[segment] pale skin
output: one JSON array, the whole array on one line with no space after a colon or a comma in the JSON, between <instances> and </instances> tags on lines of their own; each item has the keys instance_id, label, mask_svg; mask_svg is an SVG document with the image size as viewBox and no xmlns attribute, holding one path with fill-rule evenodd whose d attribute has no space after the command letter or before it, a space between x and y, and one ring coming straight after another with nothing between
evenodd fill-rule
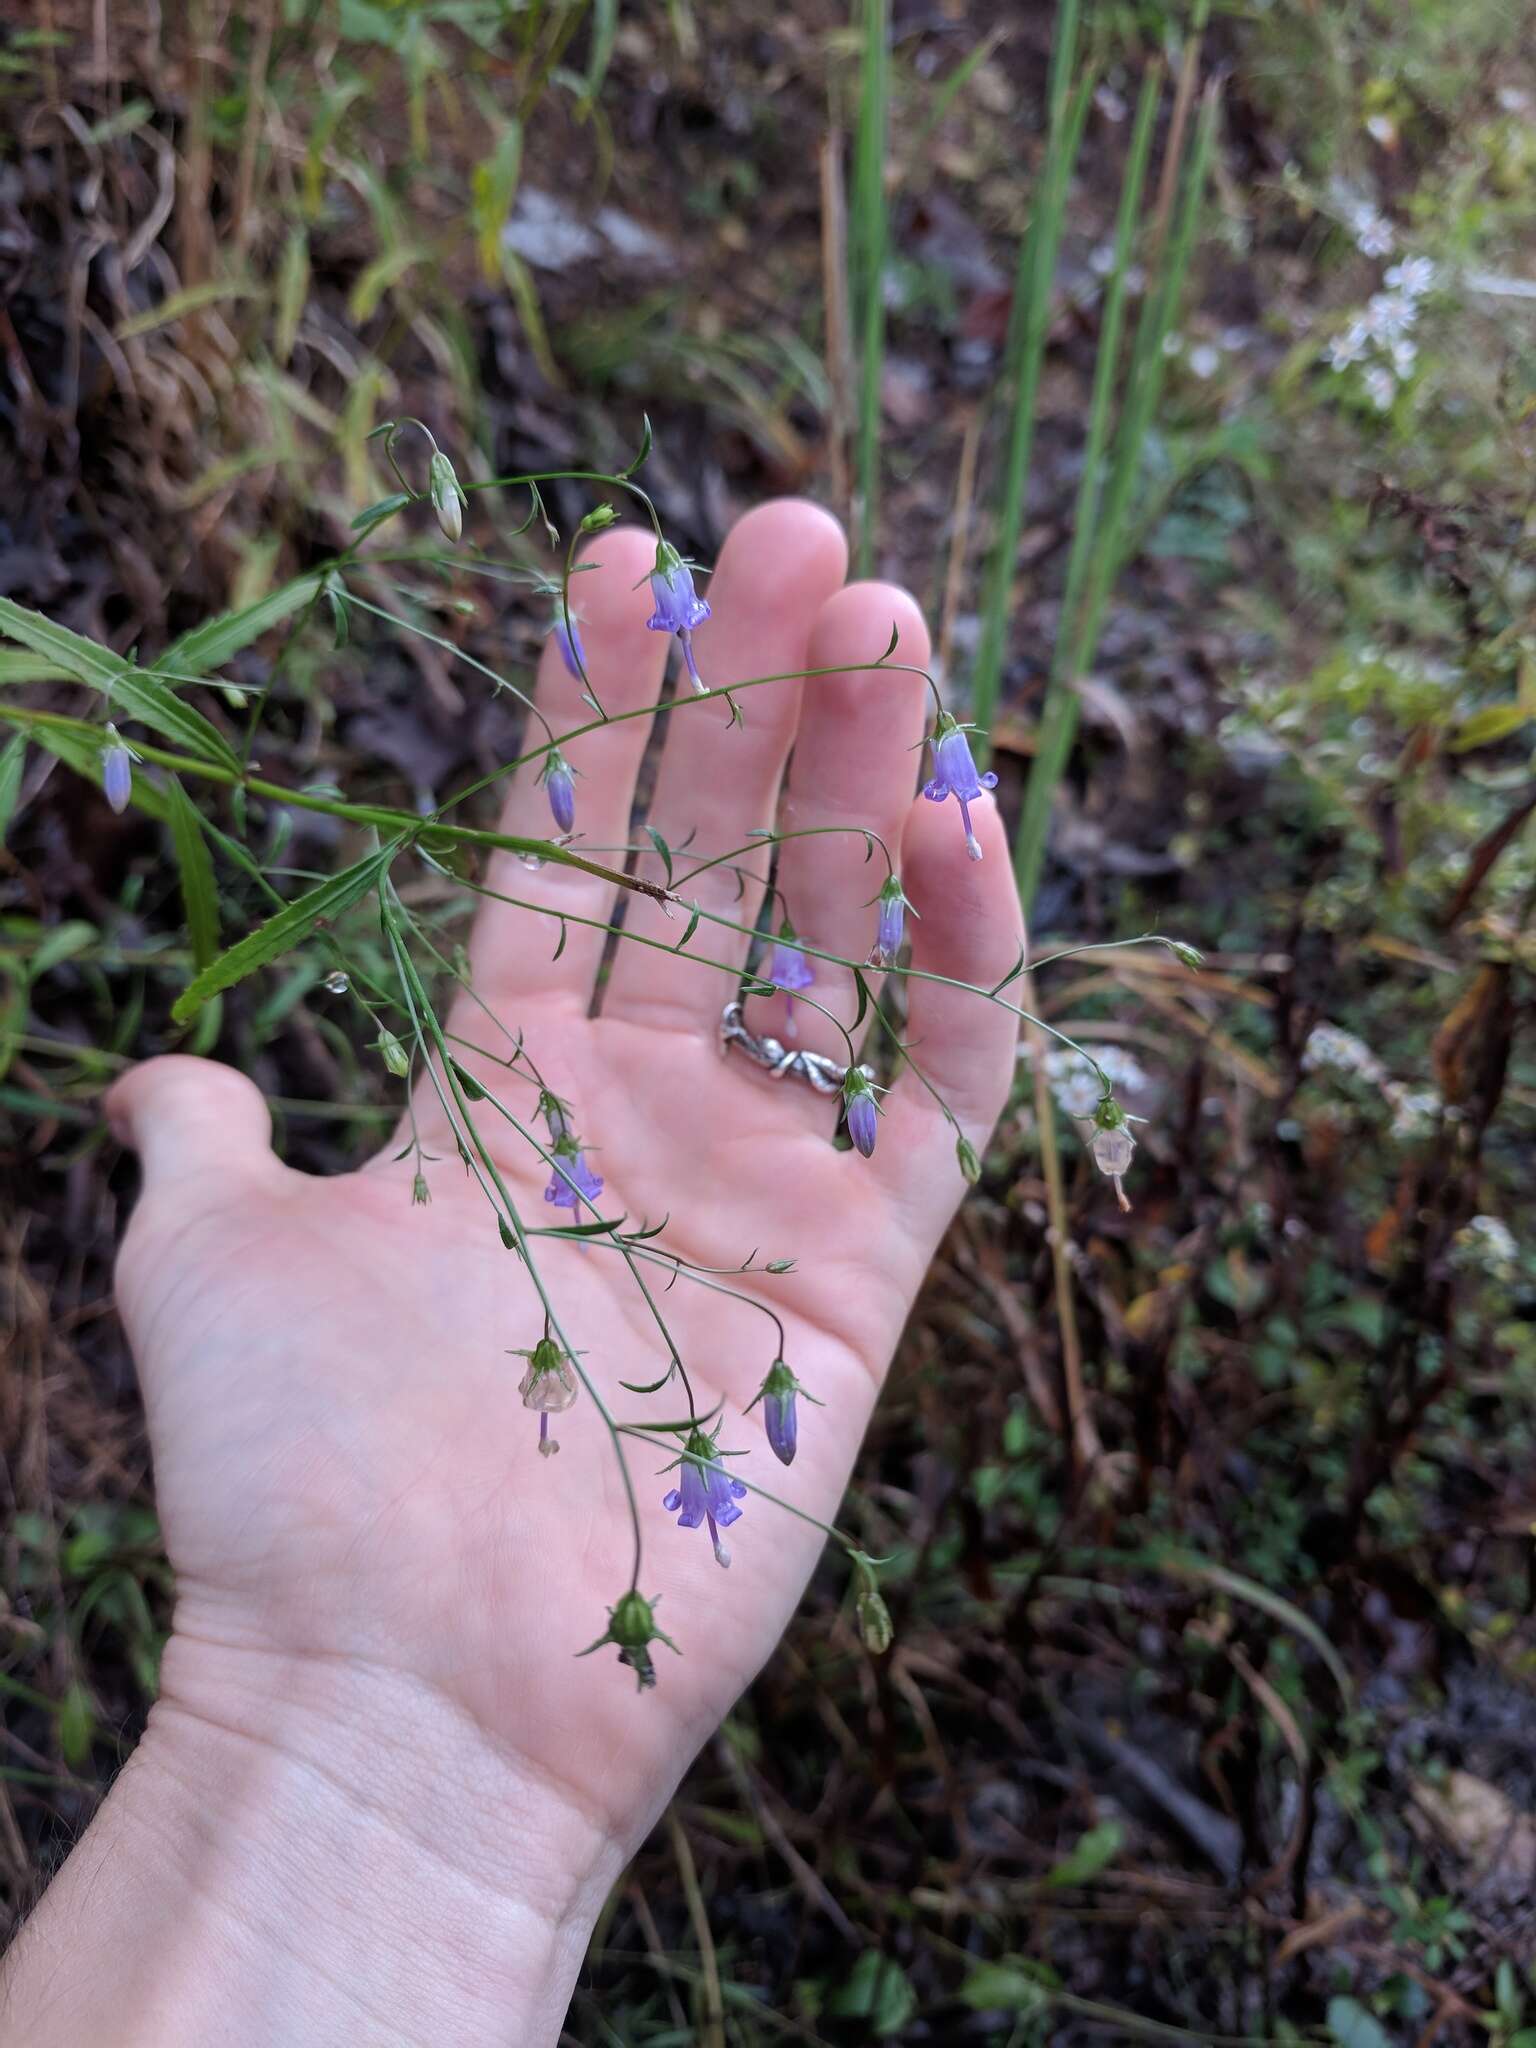
<instances>
[{"instance_id":1,"label":"pale skin","mask_svg":"<svg viewBox=\"0 0 1536 2048\"><path fill-rule=\"evenodd\" d=\"M612 1647L578 1661L631 1581L633 1540L614 1450L589 1397L553 1421L561 1453L543 1459L517 1383L543 1320L528 1274L500 1239L429 1086L415 1096L433 1202L416 1208L393 1143L357 1173L314 1180L276 1160L263 1098L231 1068L175 1056L141 1065L111 1091L109 1119L142 1160L144 1186L118 1264L118 1298L145 1392L160 1514L179 1589L159 1704L116 1788L13 1947L0 1982L0 2041L39 2048L305 2044L554 2044L600 1905L694 1755L775 1646L825 1540L766 1500L748 1497L722 1572L703 1531L682 1531L662 1509L664 1451L629 1442L645 1542L638 1584L683 1655L655 1644L658 1687L641 1695ZM726 974L624 946L598 999L602 935L573 926L558 962L549 915L485 903L471 944L478 994L541 1065L605 1180L602 1213L670 1222L663 1242L705 1266L792 1256L796 1271L737 1283L784 1318L788 1365L825 1407L802 1409L799 1457L787 1471L767 1451L760 1408L743 1415L776 1351L772 1324L748 1306L682 1282L659 1299L703 1410L725 1402L722 1446L751 1454L731 1469L831 1522L907 1312L963 1187L952 1128L909 1074L887 1095L873 1159L834 1148L835 1106L715 1049ZM972 806L985 859L968 861L956 807L914 797L929 706L918 676L859 670L743 692L744 732L711 703L673 715L650 817L673 845L724 851L767 825L869 824L889 842L916 909L913 966L985 985L1009 972L1021 935L1005 843L990 797ZM707 683L879 660L896 625L899 663L925 664L928 638L912 598L884 584L846 585L843 534L817 507L781 500L742 518L723 547L695 647ZM532 1250L571 1343L621 1421L683 1413L678 1386L647 1402L619 1389L665 1370L665 1343L617 1254L536 1238ZM647 627L652 539L624 527L596 536L572 591L593 684L610 715L655 700L670 645ZM1004 1102L1014 1057L1015 1019L965 992L914 980L908 1033L919 1060L979 1150ZM842 835L786 846L779 875L801 934L829 951L864 958L885 866ZM626 842L646 719L574 741L578 830L593 848ZM613 899L602 881L500 857L485 879L526 901L605 921ZM542 1200L549 1168L483 1104L475 1116L527 1226L572 1220ZM589 717L552 646L539 667L538 698L559 733ZM718 869L689 890L681 857L678 890L748 924L754 907ZM504 828L545 835L546 797L526 772L513 781ZM530 1124L536 1091L467 1053L463 1062ZM461 1000L449 1028L500 1056L509 1049L486 1014ZM824 967L811 994L852 1023L852 978ZM675 943L683 922L631 898L632 930ZM747 942L701 925L692 950L740 962ZM837 1031L797 1004L803 1043L838 1053ZM750 1005L754 1028L783 1030L779 999Z\"/></svg>"}]
</instances>

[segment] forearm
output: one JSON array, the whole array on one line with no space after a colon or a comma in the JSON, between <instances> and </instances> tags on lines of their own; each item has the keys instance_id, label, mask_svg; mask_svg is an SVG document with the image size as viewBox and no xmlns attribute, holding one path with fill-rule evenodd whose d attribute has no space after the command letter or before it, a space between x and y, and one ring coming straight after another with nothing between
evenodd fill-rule
<instances>
[{"instance_id":1,"label":"forearm","mask_svg":"<svg viewBox=\"0 0 1536 2048\"><path fill-rule=\"evenodd\" d=\"M623 1861L599 1824L530 1775L452 1706L398 1678L268 1659L213 1674L172 1646L165 1696L109 1799L12 1948L0 1980L0 2043L37 2048L190 2048L217 2039L233 2048L329 2044L539 2048L556 2041L594 1919Z\"/></svg>"}]
</instances>

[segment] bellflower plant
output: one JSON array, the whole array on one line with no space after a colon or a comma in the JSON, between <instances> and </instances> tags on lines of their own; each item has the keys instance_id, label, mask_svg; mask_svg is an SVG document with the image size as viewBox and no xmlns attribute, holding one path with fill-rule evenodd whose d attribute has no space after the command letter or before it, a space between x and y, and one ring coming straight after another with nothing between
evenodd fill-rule
<instances>
[{"instance_id":1,"label":"bellflower plant","mask_svg":"<svg viewBox=\"0 0 1536 2048\"><path fill-rule=\"evenodd\" d=\"M668 1513L676 1513L681 1529L707 1525L717 1562L725 1569L731 1564L730 1554L719 1538L719 1530L733 1524L743 1513L738 1503L748 1490L741 1482L733 1480L718 1461L715 1438L695 1426L686 1440L678 1487L670 1490L661 1503Z\"/></svg>"},{"instance_id":2,"label":"bellflower plant","mask_svg":"<svg viewBox=\"0 0 1536 2048\"><path fill-rule=\"evenodd\" d=\"M702 693L707 689L697 667L692 645L692 629L710 617L710 604L696 594L690 566L670 543L663 540L658 542L655 564L649 579L656 609L646 624L653 630L676 634L681 644L686 665L695 690Z\"/></svg>"},{"instance_id":3,"label":"bellflower plant","mask_svg":"<svg viewBox=\"0 0 1536 2048\"><path fill-rule=\"evenodd\" d=\"M965 830L967 853L972 860L979 861L983 852L971 824L969 804L998 783L996 773L978 775L965 729L947 712L939 712L934 733L927 742L933 753L933 776L924 786L922 794L931 801L941 802L952 795L958 802Z\"/></svg>"},{"instance_id":4,"label":"bellflower plant","mask_svg":"<svg viewBox=\"0 0 1536 2048\"><path fill-rule=\"evenodd\" d=\"M79 674L102 674L121 694L105 707L126 707L157 743L144 745L145 762L112 726L70 717L50 704L38 710L17 704L15 691L0 693L0 721L21 724L24 745L42 748L68 767L83 766L100 781L114 812L138 805L152 823L169 819L171 844L180 865L196 970L172 1007L176 1023L187 1024L210 994L230 986L255 967L275 962L323 934L323 988L359 1006L367 1021L364 1039L409 1099L433 1091L448 1139L429 1151L414 1114L407 1114L398 1157L403 1163L400 1197L425 1206L433 1194L427 1179L441 1157L455 1153L493 1206L501 1244L516 1256L501 1267L518 1290L533 1289L543 1312L542 1333L531 1348L512 1353L525 1361L517 1393L526 1412L538 1417L538 1454L547 1459L559 1453L551 1420L571 1409L584 1389L583 1420L606 1431L609 1450L621 1467L634 1551L628 1579L608 1614L608 1628L583 1656L611 1644L643 1692L657 1683L650 1650L658 1641L678 1649L656 1626L653 1604L639 1591L649 1519L636 1504L628 1449L636 1439L664 1446L673 1483L662 1503L684 1529L706 1528L719 1565L731 1564L723 1535L741 1517L748 1486L732 1476L719 1444L725 1404L704 1411L697 1403L686 1324L668 1321L670 1292L699 1284L769 1318L775 1346L751 1407L762 1404L764 1435L775 1460L786 1470L796 1464L801 1401L814 1402L786 1363L786 1319L771 1302L773 1282L793 1269L795 1260L725 1247L721 1264L697 1265L668 1235L668 1220L622 1215L579 1219L582 1208L604 1196L605 1182L585 1156L575 1108L552 1091L536 1063L547 1050L528 1041L542 1030L558 1036L545 1008L531 1005L525 1018L502 1015L517 999L517 979L509 981L495 1007L479 1001L480 1023L502 1028L502 1043L495 1048L458 1036L460 1011L445 1021L433 980L442 973L477 1002L469 951L444 952L463 904L453 898L458 890L497 895L478 880L471 859L508 838L455 816L456 795L417 810L373 801L362 807L328 785L307 785L301 800L347 830L361 820L376 828L377 837L350 870L295 890L263 925L260 948L230 928L237 897L219 890L206 865L213 854L240 853L210 816L206 838L187 814L200 780L223 792L233 784L242 802L231 811L237 829L244 833L247 802L265 822L280 814L290 792L245 768L258 760L260 699L240 752L188 701L177 711L165 681L146 691L133 657L103 651L100 671L94 653ZM591 689L581 693L587 710L573 712L569 731L544 723L514 759L501 761L462 793L473 797L502 775L536 772L552 821L552 838L522 832L510 842L530 868L579 868L604 886L579 898L586 906L635 890L669 916L680 910L693 913L671 944L657 938L646 920L600 911L588 917L555 893L528 907L527 939L540 947L552 920L560 926L557 960L572 924L592 928L606 944L647 946L657 960L684 951L704 918L730 937L692 955L687 974L720 971L721 1046L726 1059L741 1063L742 1086L751 1067L771 1072L783 1086L764 1089L759 1111L766 1121L780 1112L806 1143L800 1113L820 1102L827 1144L834 1142L839 1107L852 1148L868 1159L879 1134L883 1093L875 1066L861 1066L851 1038L841 1053L799 1051L747 1029L739 1001L741 948L752 947L754 987L784 994L787 1038L795 1034L796 998L827 979L818 960L809 958L788 913L768 932L759 929L749 906L731 916L688 901L669 846L653 828L648 828L665 867L665 882L635 872L621 847L583 849L578 856L564 842L576 826L576 776L565 751L576 733L586 733L608 717ZM320 591L329 602L334 628L344 631L349 609L365 602L348 578L367 583L377 564L401 559L397 551L368 553L375 532L407 506L430 507L447 541L461 540L467 501L451 461L422 422L401 420L377 428L402 487L397 497L381 501L353 522L354 540L335 558L315 565L278 597L274 620L299 611ZM564 1247L573 1242L618 1278L619 1261L636 1286L636 1332L658 1330L665 1368L651 1385L617 1379L622 1361L607 1357L592 1375L571 1342L556 1284L571 1273ZM900 976L908 913L913 909L894 870L867 907L876 907L875 931L867 962L828 952L822 955L859 989L859 1023L867 1016L886 1033L892 1056L937 1103L955 1133L956 1161L968 1181L981 1173L976 1151L920 1066L921 1043L909 1047L897 1034L900 1005L888 1010L871 993L865 966ZM620 474L599 479L608 495L638 503L658 535L648 580L654 607L647 626L678 638L694 691L706 691L693 652L692 632L710 616L710 604L696 592L691 566L661 534L654 502L634 478L650 445L649 426L639 458ZM613 505L602 503L586 513L565 548L541 492L558 482L562 493L581 472L567 468L517 480L532 498L531 516L519 532L532 531L541 516L552 543L564 546L564 580L538 579L534 619L545 621L565 670L574 680L584 678L587 657L569 600L583 536L600 532L619 517ZM923 792L930 801L957 800L971 858L981 855L968 808L997 778L978 774L965 728L942 708L922 744L930 750L932 771ZM1086 1097L1081 1108L1092 1115L1091 1154L1126 1207L1122 1180L1135 1150L1128 1119L1112 1098L1113 1078L1092 1062L1101 1100ZM875 1563L836 1530L826 1530L849 1553L856 1575L856 1605L863 1637L875 1655L890 1644L891 1624L875 1583ZM51 659L63 631L55 623L10 602L0 607L0 636ZM668 1400L664 1423L611 1412L604 1389L616 1381L627 1395L647 1399L670 1387L682 1390L676 1407ZM521 1139L549 1167L543 1202L564 1215L546 1216L540 1229L525 1214L526 1189L544 1177L522 1157L515 1172L508 1157ZM831 913L776 893L785 873L771 867L772 855L793 832L751 832L751 848L768 854L777 907L816 919ZM394 442L407 428L424 435L431 452L424 484L412 483L394 459ZM696 872L713 867L748 881L741 848L727 843L699 846ZM355 943L354 916L373 898L372 929L383 931L383 952L353 959L346 950ZM434 871L430 897L396 885L393 863L417 859ZM1011 974L992 987L932 977L1018 1016L1022 1012L1003 992L1015 977ZM885 845L872 828L852 820L811 828L817 833L847 833L850 852ZM458 1049L469 1049L501 1070L495 1094L458 1063ZM708 772L725 781L738 773L728 735ZM695 699L686 689L655 717L696 716ZM200 679L224 695L214 710L236 709L233 682L211 676ZM785 1496L765 1496L821 1528L785 1481ZM448 655L462 655L472 672L490 674L474 654L429 635ZM504 1119L494 1147L477 1119L494 1111ZM553 719L562 686L534 708L534 720ZM771 686L784 678L766 674L730 686L732 690ZM451 578L453 567L434 547L427 566ZM414 605L393 622L401 631L417 631ZM828 1164L831 1175L854 1175L860 1170L838 1158ZM539 1264L550 1239L561 1247L547 1269ZM649 1287L646 1264L665 1276L665 1286ZM759 1358L734 1383L763 1374ZM692 819L684 818L684 851L693 839ZM210 958L222 925L226 951ZM574 1067L578 1049L554 1046L548 1057L570 1051ZM630 574L637 574L650 552L647 546ZM511 1108L501 1098L527 1091ZM127 686L130 676L139 676L138 695ZM272 867L273 885L285 870ZM705 804L699 819L715 815ZM553 655L540 665L555 670ZM729 1284L750 1272L752 1281ZM1186 964L1198 963L1184 948Z\"/></svg>"}]
</instances>

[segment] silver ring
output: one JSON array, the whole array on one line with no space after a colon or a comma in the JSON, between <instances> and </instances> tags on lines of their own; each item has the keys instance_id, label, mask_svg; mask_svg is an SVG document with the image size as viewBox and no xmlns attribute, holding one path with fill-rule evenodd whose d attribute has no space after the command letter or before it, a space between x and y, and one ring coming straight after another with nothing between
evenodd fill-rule
<instances>
[{"instance_id":1,"label":"silver ring","mask_svg":"<svg viewBox=\"0 0 1536 2048\"><path fill-rule=\"evenodd\" d=\"M756 1036L745 1026L743 1004L735 999L723 1008L719 1030L720 1056L725 1057L734 1045L775 1079L796 1078L804 1081L817 1093L829 1096L841 1093L850 1070L827 1055L801 1048L787 1048L771 1035ZM863 1064L857 1070L865 1079L874 1080L874 1069Z\"/></svg>"}]
</instances>

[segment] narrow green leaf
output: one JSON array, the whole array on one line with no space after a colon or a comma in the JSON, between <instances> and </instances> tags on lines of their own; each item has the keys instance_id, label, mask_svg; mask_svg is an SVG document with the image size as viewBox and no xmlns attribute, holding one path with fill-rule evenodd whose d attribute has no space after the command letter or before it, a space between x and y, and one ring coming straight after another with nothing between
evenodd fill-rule
<instances>
[{"instance_id":1,"label":"narrow green leaf","mask_svg":"<svg viewBox=\"0 0 1536 2048\"><path fill-rule=\"evenodd\" d=\"M24 732L17 732L6 744L0 755L0 844L4 843L17 802L24 764L27 736Z\"/></svg>"},{"instance_id":2,"label":"narrow green leaf","mask_svg":"<svg viewBox=\"0 0 1536 2048\"><path fill-rule=\"evenodd\" d=\"M292 355L309 286L310 270L308 231L301 222L292 227L286 241L279 266L273 349L277 363L286 367Z\"/></svg>"},{"instance_id":3,"label":"narrow green leaf","mask_svg":"<svg viewBox=\"0 0 1536 2048\"><path fill-rule=\"evenodd\" d=\"M372 504L355 516L351 522L351 529L366 534L412 502L411 494L399 492Z\"/></svg>"},{"instance_id":4,"label":"narrow green leaf","mask_svg":"<svg viewBox=\"0 0 1536 2048\"><path fill-rule=\"evenodd\" d=\"M256 287L248 282L210 280L169 295L156 306L123 322L115 330L116 339L125 340L167 324L214 303L257 296Z\"/></svg>"},{"instance_id":5,"label":"narrow green leaf","mask_svg":"<svg viewBox=\"0 0 1536 2048\"><path fill-rule=\"evenodd\" d=\"M659 831L647 823L645 830L664 865L667 886L670 888L673 878L673 857L667 842Z\"/></svg>"},{"instance_id":6,"label":"narrow green leaf","mask_svg":"<svg viewBox=\"0 0 1536 2048\"><path fill-rule=\"evenodd\" d=\"M322 576L308 573L290 581L244 609L214 616L172 643L151 667L154 672L176 677L201 676L219 667L270 629L315 599L322 586Z\"/></svg>"},{"instance_id":7,"label":"narrow green leaf","mask_svg":"<svg viewBox=\"0 0 1536 2048\"><path fill-rule=\"evenodd\" d=\"M216 728L204 717L182 701L158 675L135 668L113 652L30 609L0 597L0 633L59 663L70 675L102 691L118 714L135 719L198 756L239 772L240 763Z\"/></svg>"},{"instance_id":8,"label":"narrow green leaf","mask_svg":"<svg viewBox=\"0 0 1536 2048\"><path fill-rule=\"evenodd\" d=\"M179 872L188 933L195 967L201 970L214 960L219 950L219 917L217 887L211 857L198 812L176 775L170 775L166 784L171 836Z\"/></svg>"},{"instance_id":9,"label":"narrow green leaf","mask_svg":"<svg viewBox=\"0 0 1536 2048\"><path fill-rule=\"evenodd\" d=\"M307 938L317 927L341 914L380 882L404 841L399 836L324 883L308 891L219 956L198 974L172 1007L174 1021L187 1022L210 997L238 983L255 970L274 961Z\"/></svg>"},{"instance_id":10,"label":"narrow green leaf","mask_svg":"<svg viewBox=\"0 0 1536 2048\"><path fill-rule=\"evenodd\" d=\"M1474 713L1461 724L1450 743L1450 750L1456 754L1496 742L1511 735L1536 717L1536 706L1513 702L1486 707Z\"/></svg>"}]
</instances>

